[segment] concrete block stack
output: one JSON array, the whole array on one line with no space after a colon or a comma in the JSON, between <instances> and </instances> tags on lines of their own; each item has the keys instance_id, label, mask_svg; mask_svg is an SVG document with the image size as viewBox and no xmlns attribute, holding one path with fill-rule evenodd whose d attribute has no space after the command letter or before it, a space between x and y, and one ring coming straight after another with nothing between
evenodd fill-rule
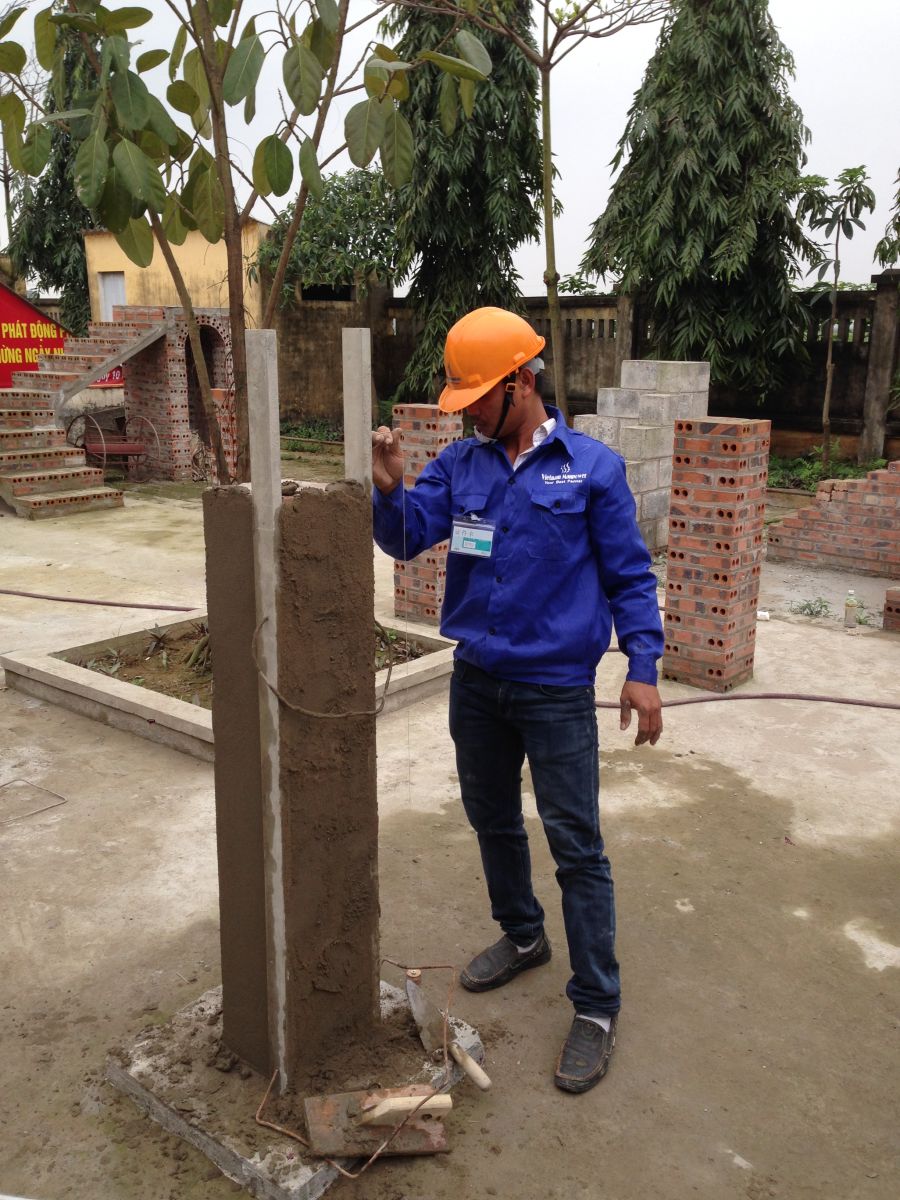
<instances>
[{"instance_id":1,"label":"concrete block stack","mask_svg":"<svg viewBox=\"0 0 900 1200\"><path fill-rule=\"evenodd\" d=\"M771 422L710 417L675 422L665 617L665 648L662 669L665 678L723 693L752 677L761 564L764 550L763 527Z\"/></svg>"},{"instance_id":2,"label":"concrete block stack","mask_svg":"<svg viewBox=\"0 0 900 1200\"><path fill-rule=\"evenodd\" d=\"M885 596L882 627L885 631L900 632L900 587L887 589Z\"/></svg>"},{"instance_id":3,"label":"concrete block stack","mask_svg":"<svg viewBox=\"0 0 900 1200\"><path fill-rule=\"evenodd\" d=\"M408 562L394 561L394 611L396 616L427 624L438 625L444 592L448 543L443 542ZM413 487L422 469L448 445L462 436L463 424L461 415L442 413L436 405L404 405L393 408L393 428L400 431L405 462L404 487Z\"/></svg>"},{"instance_id":4,"label":"concrete block stack","mask_svg":"<svg viewBox=\"0 0 900 1200\"><path fill-rule=\"evenodd\" d=\"M678 362L647 360L627 360L622 365L621 388L598 388L597 413L575 418L575 428L605 443L625 458L627 478L636 502L639 525L646 544L652 552L667 545L674 425L677 419L705 416L708 408L709 364L702 362Z\"/></svg>"},{"instance_id":5,"label":"concrete block stack","mask_svg":"<svg viewBox=\"0 0 900 1200\"><path fill-rule=\"evenodd\" d=\"M832 568L851 570L859 574L900 578L900 461L894 461L887 468L869 472L866 479L828 480L819 484L814 505L797 511L768 531L768 558L773 561L809 562Z\"/></svg>"}]
</instances>

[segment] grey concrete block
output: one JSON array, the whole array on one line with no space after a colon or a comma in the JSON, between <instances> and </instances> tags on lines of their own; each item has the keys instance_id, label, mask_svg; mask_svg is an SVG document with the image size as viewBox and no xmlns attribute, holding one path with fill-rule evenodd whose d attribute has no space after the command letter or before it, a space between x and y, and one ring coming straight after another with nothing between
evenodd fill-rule
<instances>
[{"instance_id":1,"label":"grey concrete block","mask_svg":"<svg viewBox=\"0 0 900 1200\"><path fill-rule=\"evenodd\" d=\"M643 520L659 520L668 518L670 502L670 490L666 488L662 488L644 493L641 498L641 516Z\"/></svg>"},{"instance_id":2,"label":"grey concrete block","mask_svg":"<svg viewBox=\"0 0 900 1200\"><path fill-rule=\"evenodd\" d=\"M664 549L668 544L670 531L669 520L667 517L657 519L656 526L656 549Z\"/></svg>"},{"instance_id":3,"label":"grey concrete block","mask_svg":"<svg viewBox=\"0 0 900 1200\"><path fill-rule=\"evenodd\" d=\"M672 479L672 455L658 460L658 486L663 487L670 487Z\"/></svg>"},{"instance_id":4,"label":"grey concrete block","mask_svg":"<svg viewBox=\"0 0 900 1200\"><path fill-rule=\"evenodd\" d=\"M656 390L667 392L685 392L708 391L710 375L710 364L704 361L690 362L662 361L658 363Z\"/></svg>"},{"instance_id":5,"label":"grey concrete block","mask_svg":"<svg viewBox=\"0 0 900 1200\"><path fill-rule=\"evenodd\" d=\"M633 493L643 493L653 491L659 487L658 475L659 459L649 459L641 461L626 461L626 478Z\"/></svg>"},{"instance_id":6,"label":"grey concrete block","mask_svg":"<svg viewBox=\"0 0 900 1200\"><path fill-rule=\"evenodd\" d=\"M597 406L596 411L598 416L626 417L640 418L640 397L637 391L630 388L622 387L620 388L599 388L597 395Z\"/></svg>"},{"instance_id":7,"label":"grey concrete block","mask_svg":"<svg viewBox=\"0 0 900 1200\"><path fill-rule=\"evenodd\" d=\"M657 372L660 364L655 360L623 360L620 379L622 389L638 389L642 391L653 391L662 390L657 383Z\"/></svg>"},{"instance_id":8,"label":"grey concrete block","mask_svg":"<svg viewBox=\"0 0 900 1200\"><path fill-rule=\"evenodd\" d=\"M575 429L613 448L618 449L620 426L620 419L615 417L590 414L575 417L574 422Z\"/></svg>"},{"instance_id":9,"label":"grey concrete block","mask_svg":"<svg viewBox=\"0 0 900 1200\"><path fill-rule=\"evenodd\" d=\"M664 392L642 392L640 402L640 415L644 423L651 424L672 424L681 415L679 410L682 405L682 399L681 394Z\"/></svg>"},{"instance_id":10,"label":"grey concrete block","mask_svg":"<svg viewBox=\"0 0 900 1200\"><path fill-rule=\"evenodd\" d=\"M657 522L654 520L639 520L638 524L639 530L647 548L651 554L655 552L657 548L656 542L657 534Z\"/></svg>"},{"instance_id":11,"label":"grey concrete block","mask_svg":"<svg viewBox=\"0 0 900 1200\"><path fill-rule=\"evenodd\" d=\"M672 425L632 425L622 429L620 440L620 449L626 460L641 460L671 456L674 442L674 430Z\"/></svg>"},{"instance_id":12,"label":"grey concrete block","mask_svg":"<svg viewBox=\"0 0 900 1200\"><path fill-rule=\"evenodd\" d=\"M676 419L684 419L694 417L703 417L708 414L709 398L708 391L701 391L685 392L680 394L676 412Z\"/></svg>"}]
</instances>

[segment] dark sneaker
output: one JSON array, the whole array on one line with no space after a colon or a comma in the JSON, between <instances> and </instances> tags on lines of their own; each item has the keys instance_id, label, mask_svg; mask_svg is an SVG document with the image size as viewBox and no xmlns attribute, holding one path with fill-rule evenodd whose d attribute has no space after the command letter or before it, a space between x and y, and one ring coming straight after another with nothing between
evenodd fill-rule
<instances>
[{"instance_id":1,"label":"dark sneaker","mask_svg":"<svg viewBox=\"0 0 900 1200\"><path fill-rule=\"evenodd\" d=\"M534 948L526 953L520 953L515 943L505 936L478 955L460 973L460 983L469 991L480 992L503 986L522 971L545 964L550 960L552 952L547 936L543 933Z\"/></svg>"},{"instance_id":2,"label":"dark sneaker","mask_svg":"<svg viewBox=\"0 0 900 1200\"><path fill-rule=\"evenodd\" d=\"M595 1086L606 1072L615 1043L617 1015L612 1015L610 1030L606 1031L593 1021L576 1015L557 1064L554 1080L557 1087L570 1092L581 1093Z\"/></svg>"}]
</instances>

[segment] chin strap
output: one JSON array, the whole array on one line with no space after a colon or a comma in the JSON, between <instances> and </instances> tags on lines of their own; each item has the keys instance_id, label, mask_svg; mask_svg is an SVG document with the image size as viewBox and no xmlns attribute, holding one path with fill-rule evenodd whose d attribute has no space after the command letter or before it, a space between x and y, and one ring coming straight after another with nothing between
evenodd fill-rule
<instances>
[{"instance_id":1,"label":"chin strap","mask_svg":"<svg viewBox=\"0 0 900 1200\"><path fill-rule=\"evenodd\" d=\"M513 371L506 379L502 409L498 422L493 432L490 436L490 440L496 441L507 418L510 409L515 403L514 396L518 371Z\"/></svg>"}]
</instances>

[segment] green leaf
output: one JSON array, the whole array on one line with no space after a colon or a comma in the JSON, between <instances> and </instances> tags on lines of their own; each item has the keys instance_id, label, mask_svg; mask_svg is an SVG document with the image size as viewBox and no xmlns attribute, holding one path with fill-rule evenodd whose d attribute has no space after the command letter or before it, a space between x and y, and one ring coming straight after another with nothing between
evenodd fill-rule
<instances>
[{"instance_id":1,"label":"green leaf","mask_svg":"<svg viewBox=\"0 0 900 1200\"><path fill-rule=\"evenodd\" d=\"M142 26L152 19L153 13L148 9L136 7L129 7L113 10L104 10L98 6L99 23L106 34L116 33Z\"/></svg>"},{"instance_id":2,"label":"green leaf","mask_svg":"<svg viewBox=\"0 0 900 1200\"><path fill-rule=\"evenodd\" d=\"M481 82L485 81L487 77L484 73L462 59L432 51L423 51L420 55L421 59L433 63L441 69L460 79Z\"/></svg>"},{"instance_id":3,"label":"green leaf","mask_svg":"<svg viewBox=\"0 0 900 1200\"><path fill-rule=\"evenodd\" d=\"M122 183L133 198L146 204L156 212L161 212L165 201L165 190L158 169L142 150L132 142L123 139L114 147L112 159Z\"/></svg>"},{"instance_id":4,"label":"green leaf","mask_svg":"<svg viewBox=\"0 0 900 1200\"><path fill-rule=\"evenodd\" d=\"M112 36L104 39L101 54L101 77L104 82L112 69L117 72L126 72L130 62L130 46L127 39L117 36Z\"/></svg>"},{"instance_id":5,"label":"green leaf","mask_svg":"<svg viewBox=\"0 0 900 1200\"><path fill-rule=\"evenodd\" d=\"M169 57L169 52L162 49L157 49L144 52L136 59L136 67L139 73L143 73L152 69L168 59Z\"/></svg>"},{"instance_id":6,"label":"green leaf","mask_svg":"<svg viewBox=\"0 0 900 1200\"><path fill-rule=\"evenodd\" d=\"M386 117L384 134L381 142L380 153L382 168L389 183L396 188L402 187L411 180L414 158L414 139L411 127L397 106L391 105Z\"/></svg>"},{"instance_id":7,"label":"green leaf","mask_svg":"<svg viewBox=\"0 0 900 1200\"><path fill-rule=\"evenodd\" d=\"M440 123L444 133L449 138L456 128L458 112L458 96L456 84L452 76L445 73L441 77L439 95L439 111Z\"/></svg>"},{"instance_id":8,"label":"green leaf","mask_svg":"<svg viewBox=\"0 0 900 1200\"><path fill-rule=\"evenodd\" d=\"M3 136L4 148L13 170L21 174L25 174L25 167L23 159L23 149L22 128L16 122L3 122Z\"/></svg>"},{"instance_id":9,"label":"green leaf","mask_svg":"<svg viewBox=\"0 0 900 1200\"><path fill-rule=\"evenodd\" d=\"M475 82L469 79L462 78L458 80L458 88L460 100L466 119L470 119L474 111L475 89Z\"/></svg>"},{"instance_id":10,"label":"green leaf","mask_svg":"<svg viewBox=\"0 0 900 1200\"><path fill-rule=\"evenodd\" d=\"M150 129L169 147L177 147L179 139L179 130L166 109L159 99L151 94L149 98L149 108L148 121Z\"/></svg>"},{"instance_id":11,"label":"green leaf","mask_svg":"<svg viewBox=\"0 0 900 1200\"><path fill-rule=\"evenodd\" d=\"M170 195L166 200L161 220L162 225L168 241L174 245L182 245L186 239L189 231L182 218L182 212L180 202L176 196Z\"/></svg>"},{"instance_id":12,"label":"green leaf","mask_svg":"<svg viewBox=\"0 0 900 1200\"><path fill-rule=\"evenodd\" d=\"M316 150L311 138L306 137L301 145L299 153L299 164L302 178L307 187L309 193L317 200L321 200L324 194L324 184L317 160Z\"/></svg>"},{"instance_id":13,"label":"green leaf","mask_svg":"<svg viewBox=\"0 0 900 1200\"><path fill-rule=\"evenodd\" d=\"M177 111L190 115L197 111L200 106L200 100L194 89L184 80L177 80L169 85L166 93L169 104Z\"/></svg>"},{"instance_id":14,"label":"green leaf","mask_svg":"<svg viewBox=\"0 0 900 1200\"><path fill-rule=\"evenodd\" d=\"M330 68L334 59L336 48L336 34L328 29L321 19L315 19L304 32L303 40L309 47L325 71Z\"/></svg>"},{"instance_id":15,"label":"green leaf","mask_svg":"<svg viewBox=\"0 0 900 1200\"><path fill-rule=\"evenodd\" d=\"M316 0L319 15L327 29L333 33L338 29L339 13L337 5L334 0Z\"/></svg>"},{"instance_id":16,"label":"green leaf","mask_svg":"<svg viewBox=\"0 0 900 1200\"><path fill-rule=\"evenodd\" d=\"M24 104L20 97L15 92L7 92L0 96L0 121L5 125L15 126L21 134L26 123L27 116Z\"/></svg>"},{"instance_id":17,"label":"green leaf","mask_svg":"<svg viewBox=\"0 0 900 1200\"><path fill-rule=\"evenodd\" d=\"M272 189L268 174L265 153L266 141L269 139L263 139L259 144L254 154L251 173L254 189L262 196L267 196L271 193Z\"/></svg>"},{"instance_id":18,"label":"green leaf","mask_svg":"<svg viewBox=\"0 0 900 1200\"><path fill-rule=\"evenodd\" d=\"M224 101L230 105L235 105L243 101L255 88L265 57L264 48L259 37L255 35L239 42L229 59L223 78L222 88Z\"/></svg>"},{"instance_id":19,"label":"green leaf","mask_svg":"<svg viewBox=\"0 0 900 1200\"><path fill-rule=\"evenodd\" d=\"M371 161L380 144L384 132L386 112L380 101L371 98L355 105L347 113L344 127L349 156L356 167L364 167Z\"/></svg>"},{"instance_id":20,"label":"green leaf","mask_svg":"<svg viewBox=\"0 0 900 1200\"><path fill-rule=\"evenodd\" d=\"M44 124L50 125L57 123L63 123L83 118L89 118L94 115L91 109L79 108L58 112L48 113L41 118Z\"/></svg>"},{"instance_id":21,"label":"green leaf","mask_svg":"<svg viewBox=\"0 0 900 1200\"><path fill-rule=\"evenodd\" d=\"M31 176L39 176L46 165L50 155L52 142L52 130L44 124L32 123L29 127L22 146L21 156L25 173Z\"/></svg>"},{"instance_id":22,"label":"green leaf","mask_svg":"<svg viewBox=\"0 0 900 1200\"><path fill-rule=\"evenodd\" d=\"M195 47L188 51L184 58L183 69L184 80L191 86L198 96L198 111L208 109L210 99L209 87L202 57L198 48Z\"/></svg>"},{"instance_id":23,"label":"green leaf","mask_svg":"<svg viewBox=\"0 0 900 1200\"><path fill-rule=\"evenodd\" d=\"M18 75L25 66L27 59L27 54L23 47L15 42L9 41L0 43L0 71L13 75Z\"/></svg>"},{"instance_id":24,"label":"green leaf","mask_svg":"<svg viewBox=\"0 0 900 1200\"><path fill-rule=\"evenodd\" d=\"M0 38L5 37L12 29L21 15L25 10L25 6L18 6L8 11L0 21Z\"/></svg>"},{"instance_id":25,"label":"green leaf","mask_svg":"<svg viewBox=\"0 0 900 1200\"><path fill-rule=\"evenodd\" d=\"M98 37L102 31L97 21L92 17L86 15L74 13L57 13L53 12L50 19L53 23L61 27L74 29Z\"/></svg>"},{"instance_id":26,"label":"green leaf","mask_svg":"<svg viewBox=\"0 0 900 1200\"><path fill-rule=\"evenodd\" d=\"M224 226L224 198L219 181L214 170L208 169L198 176L192 195L192 212L198 228L207 241L214 244L221 239Z\"/></svg>"},{"instance_id":27,"label":"green leaf","mask_svg":"<svg viewBox=\"0 0 900 1200\"><path fill-rule=\"evenodd\" d=\"M110 164L102 194L97 209L98 214L106 227L113 233L120 233L124 231L132 217L132 198L119 179L115 166Z\"/></svg>"},{"instance_id":28,"label":"green leaf","mask_svg":"<svg viewBox=\"0 0 900 1200\"><path fill-rule=\"evenodd\" d=\"M234 0L211 0L210 7L211 16L215 27L224 27L229 23L234 9Z\"/></svg>"},{"instance_id":29,"label":"green leaf","mask_svg":"<svg viewBox=\"0 0 900 1200\"><path fill-rule=\"evenodd\" d=\"M52 5L37 13L34 19L34 33L36 57L40 66L46 71L52 71L57 37L57 27L50 19L53 10Z\"/></svg>"},{"instance_id":30,"label":"green leaf","mask_svg":"<svg viewBox=\"0 0 900 1200\"><path fill-rule=\"evenodd\" d=\"M263 141L267 176L270 183L272 192L277 196L282 196L289 190L293 177L294 166L291 152L284 143L276 135L271 135Z\"/></svg>"},{"instance_id":31,"label":"green leaf","mask_svg":"<svg viewBox=\"0 0 900 1200\"><path fill-rule=\"evenodd\" d=\"M480 40L467 30L461 30L456 36L456 44L463 59L483 75L486 77L491 74L492 66L490 55Z\"/></svg>"},{"instance_id":32,"label":"green leaf","mask_svg":"<svg viewBox=\"0 0 900 1200\"><path fill-rule=\"evenodd\" d=\"M118 244L130 260L140 267L147 267L152 263L154 248L154 239L152 230L146 217L132 218L123 231L114 235Z\"/></svg>"},{"instance_id":33,"label":"green leaf","mask_svg":"<svg viewBox=\"0 0 900 1200\"><path fill-rule=\"evenodd\" d=\"M82 204L91 210L97 206L103 191L109 166L109 149L102 135L98 132L91 135L83 141L75 156L74 171L76 192Z\"/></svg>"},{"instance_id":34,"label":"green leaf","mask_svg":"<svg viewBox=\"0 0 900 1200\"><path fill-rule=\"evenodd\" d=\"M178 27L169 61L169 74L170 80L174 81L179 66L186 47L187 31L186 26L182 25Z\"/></svg>"},{"instance_id":35,"label":"green leaf","mask_svg":"<svg viewBox=\"0 0 900 1200\"><path fill-rule=\"evenodd\" d=\"M324 72L321 62L307 46L301 42L295 42L285 54L283 62L283 76L287 92L292 102L305 116L314 112L318 104Z\"/></svg>"},{"instance_id":36,"label":"green leaf","mask_svg":"<svg viewBox=\"0 0 900 1200\"><path fill-rule=\"evenodd\" d=\"M255 89L248 94L244 104L244 123L247 125L251 124L255 117L256 113L256 95Z\"/></svg>"},{"instance_id":37,"label":"green leaf","mask_svg":"<svg viewBox=\"0 0 900 1200\"><path fill-rule=\"evenodd\" d=\"M110 82L110 93L120 124L131 130L141 129L146 124L150 110L148 89L138 75L130 71L121 72L117 71Z\"/></svg>"}]
</instances>

